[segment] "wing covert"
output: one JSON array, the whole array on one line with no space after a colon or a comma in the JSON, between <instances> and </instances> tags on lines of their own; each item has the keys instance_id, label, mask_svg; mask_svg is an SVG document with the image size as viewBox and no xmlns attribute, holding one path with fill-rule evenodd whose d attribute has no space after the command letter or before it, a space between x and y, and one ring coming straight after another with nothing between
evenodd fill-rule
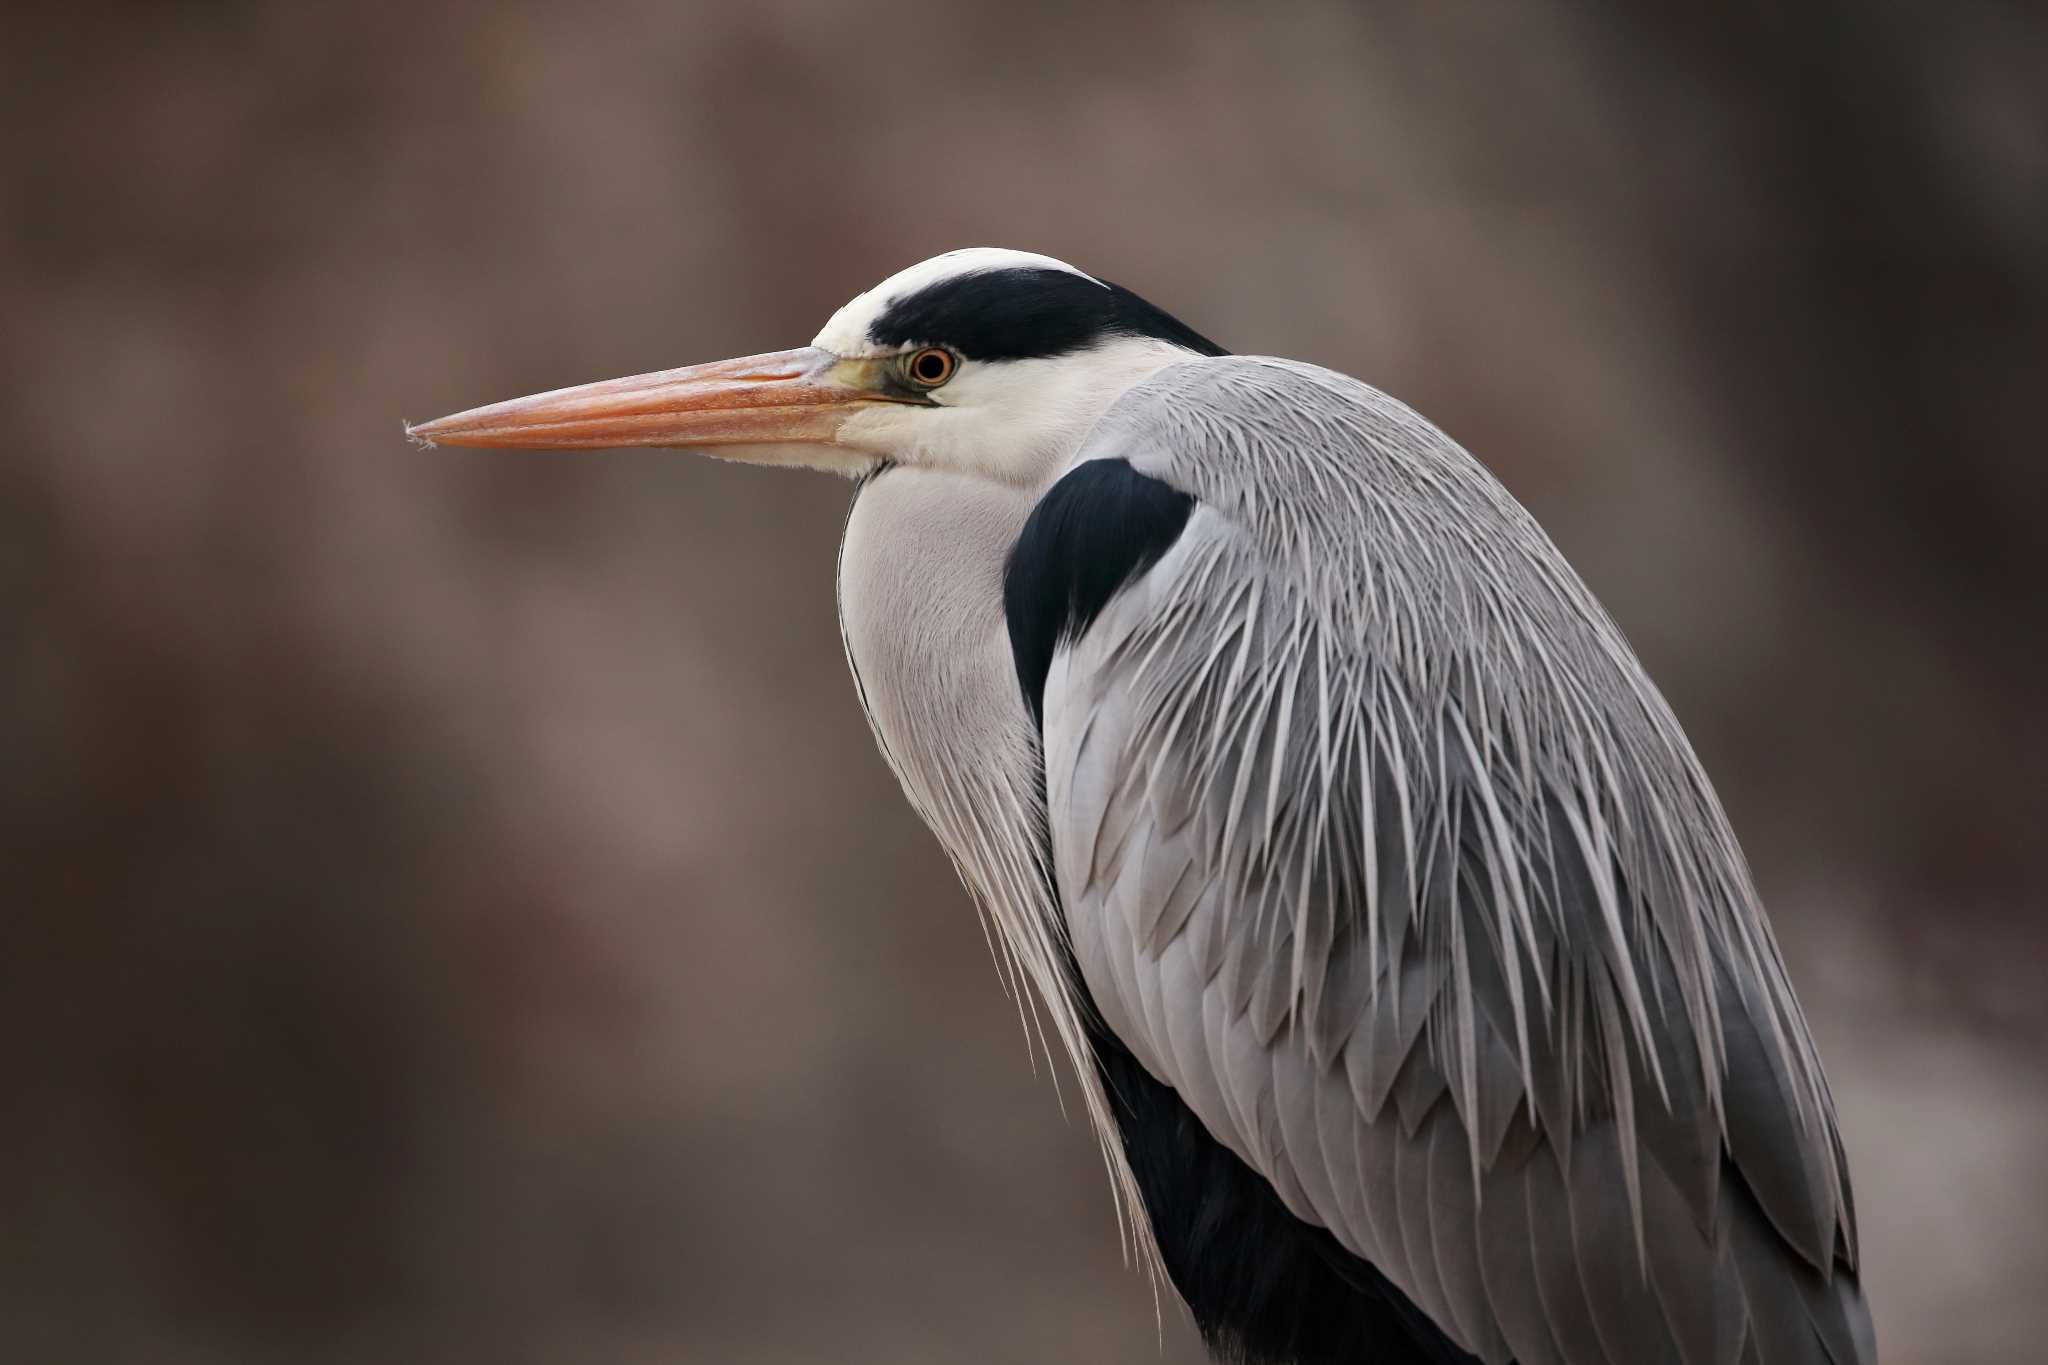
<instances>
[{"instance_id":1,"label":"wing covert","mask_svg":"<svg viewBox=\"0 0 2048 1365\"><path fill-rule=\"evenodd\" d=\"M1179 533L1055 643L1044 674L1042 728L1054 871L1081 975L1107 1027L1303 1220L1373 1265L1457 1343L1489 1363L1874 1362L1831 1106L1776 952L1705 778L1617 633L1533 525L1465 454L1393 400L1311 368L1239 359L1178 367L1104 422L1087 453L1111 454L1190 499ZM1446 496L1478 499L1446 522L1429 516ZM1370 506L1361 484L1407 489Z\"/></svg>"}]
</instances>

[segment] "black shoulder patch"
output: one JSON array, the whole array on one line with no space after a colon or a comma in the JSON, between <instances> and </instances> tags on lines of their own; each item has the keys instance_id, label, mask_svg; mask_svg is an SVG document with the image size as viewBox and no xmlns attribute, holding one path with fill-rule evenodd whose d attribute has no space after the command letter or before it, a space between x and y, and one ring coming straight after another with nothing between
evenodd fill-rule
<instances>
[{"instance_id":1,"label":"black shoulder patch","mask_svg":"<svg viewBox=\"0 0 2048 1365\"><path fill-rule=\"evenodd\" d=\"M1223 349L1129 290L1063 270L1027 267L980 271L948 278L892 302L870 326L869 337L880 347L898 347L918 343L944 344L973 360L1002 360L1055 357L1079 350L1110 335L1159 337L1206 357L1224 355Z\"/></svg>"},{"instance_id":2,"label":"black shoulder patch","mask_svg":"<svg viewBox=\"0 0 2048 1365\"><path fill-rule=\"evenodd\" d=\"M1055 651L1061 643L1081 636L1122 586L1145 573L1177 540L1194 508L1195 498L1138 471L1123 459L1097 459L1080 464L1059 480L1036 505L1007 560L1004 578L1004 606L1014 659L1024 697L1035 721L1042 725L1043 691Z\"/></svg>"}]
</instances>

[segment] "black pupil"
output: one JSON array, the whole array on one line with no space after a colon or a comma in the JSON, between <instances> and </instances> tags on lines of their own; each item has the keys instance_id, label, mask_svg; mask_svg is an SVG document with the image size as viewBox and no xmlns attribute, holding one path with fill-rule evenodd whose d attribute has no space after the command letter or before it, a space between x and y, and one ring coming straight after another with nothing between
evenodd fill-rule
<instances>
[{"instance_id":1,"label":"black pupil","mask_svg":"<svg viewBox=\"0 0 2048 1365\"><path fill-rule=\"evenodd\" d=\"M914 364L915 372L919 378L928 381L936 381L944 377L948 367L946 357L937 352L927 351L919 356Z\"/></svg>"}]
</instances>

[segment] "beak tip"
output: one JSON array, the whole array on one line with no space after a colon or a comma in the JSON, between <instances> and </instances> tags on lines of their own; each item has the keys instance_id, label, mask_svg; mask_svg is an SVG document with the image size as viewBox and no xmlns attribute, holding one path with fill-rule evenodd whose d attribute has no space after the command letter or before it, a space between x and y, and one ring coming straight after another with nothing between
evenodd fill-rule
<instances>
[{"instance_id":1,"label":"beak tip","mask_svg":"<svg viewBox=\"0 0 2048 1365\"><path fill-rule=\"evenodd\" d=\"M416 424L402 419L403 434L414 446L422 450L436 449L440 443L436 438L445 426L446 419L436 419L431 421Z\"/></svg>"}]
</instances>

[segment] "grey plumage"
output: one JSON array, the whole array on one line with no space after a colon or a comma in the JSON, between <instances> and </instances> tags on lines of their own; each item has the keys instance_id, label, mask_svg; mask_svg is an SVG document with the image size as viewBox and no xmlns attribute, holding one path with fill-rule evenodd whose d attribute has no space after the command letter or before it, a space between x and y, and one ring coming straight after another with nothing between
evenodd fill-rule
<instances>
[{"instance_id":1,"label":"grey plumage","mask_svg":"<svg viewBox=\"0 0 2048 1365\"><path fill-rule=\"evenodd\" d=\"M1056 659L1045 690L1044 750L1055 873L1083 977L1115 1033L1302 1216L1384 1271L1457 1341L1488 1361L1873 1360L1831 1099L1735 839L1682 733L1613 625L1537 526L1476 461L1407 407L1355 381L1292 361L1217 358L1171 366L1111 408L1077 458L1118 457L1200 500L1178 544Z\"/></svg>"},{"instance_id":2,"label":"grey plumage","mask_svg":"<svg viewBox=\"0 0 2048 1365\"><path fill-rule=\"evenodd\" d=\"M1728 822L1675 721L1608 617L1533 521L1469 455L1406 407L1356 381L1291 361L1235 358L1137 296L1042 255L978 247L912 265L837 311L812 346L531 395L410 428L419 441L577 448L614 443L688 445L753 463L824 468L862 479L841 546L840 622L863 705L883 753L994 927L992 944L1037 1048L1066 1051L1137 1256L1167 1275L1224 1357L1331 1365L1359 1357L1543 1365L1867 1365L1874 1360L1844 1159L1818 1061Z\"/></svg>"}]
</instances>

